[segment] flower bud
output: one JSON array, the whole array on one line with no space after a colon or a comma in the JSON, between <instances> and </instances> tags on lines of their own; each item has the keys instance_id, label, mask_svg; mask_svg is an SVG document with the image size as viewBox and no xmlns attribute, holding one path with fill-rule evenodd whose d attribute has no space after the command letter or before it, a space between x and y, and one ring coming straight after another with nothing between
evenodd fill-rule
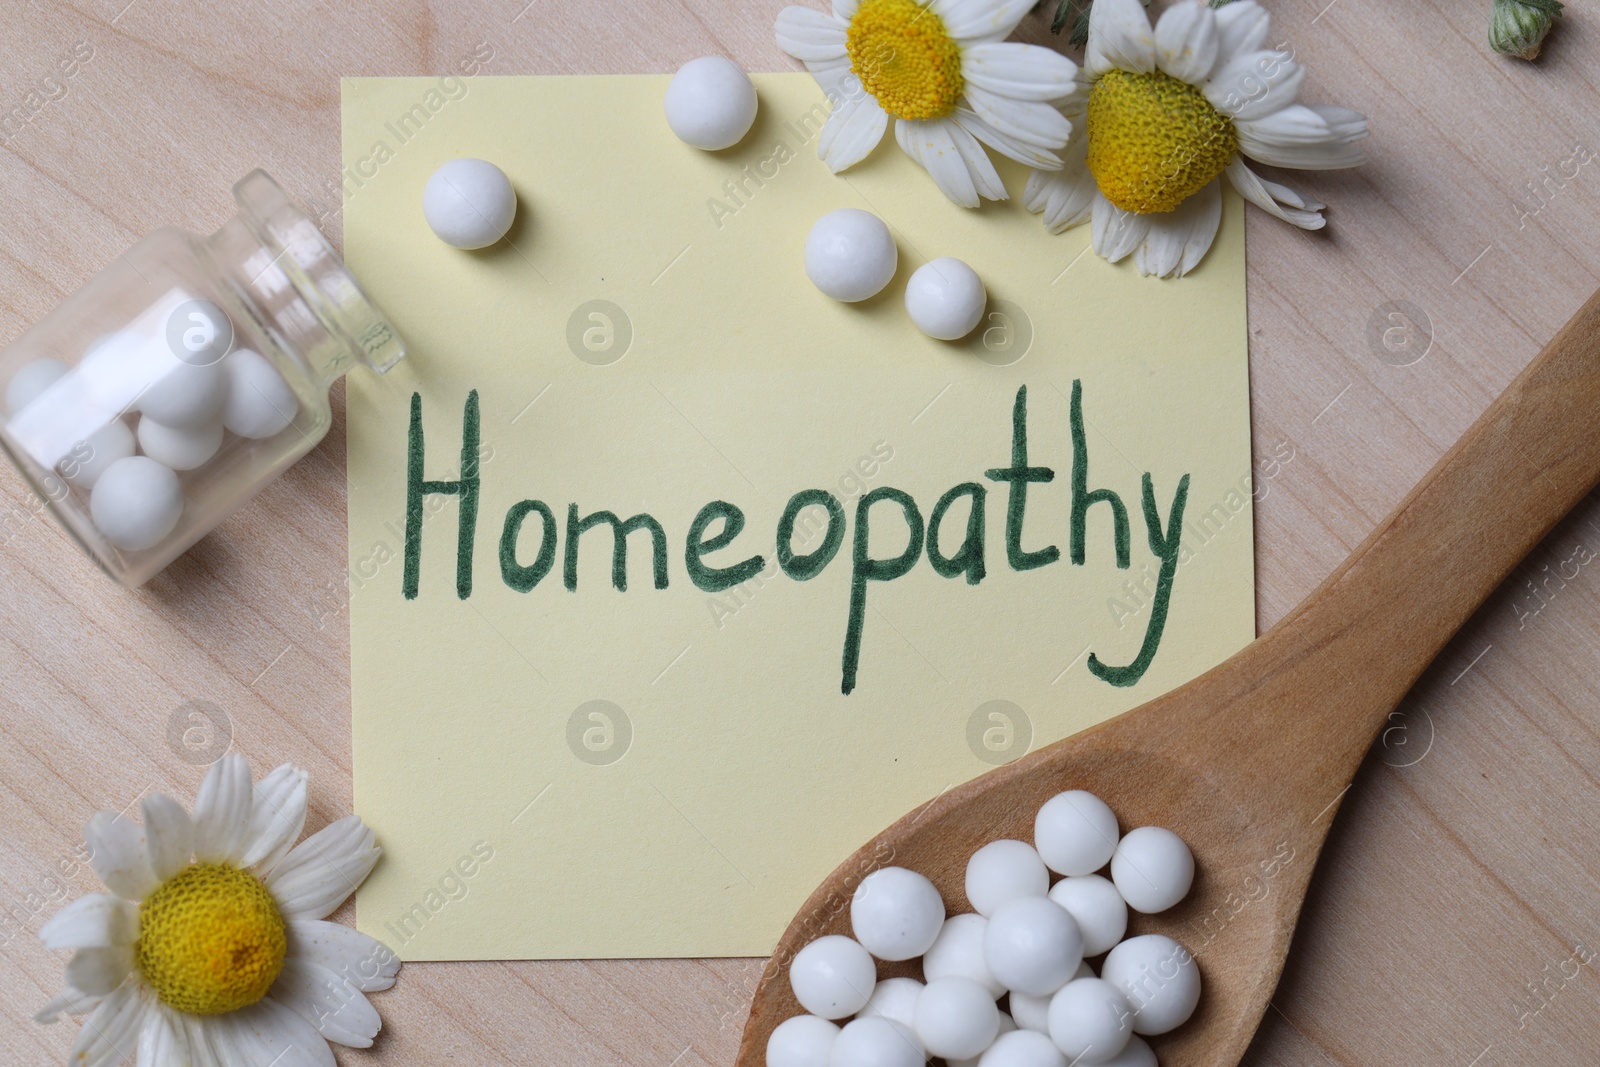
<instances>
[{"instance_id":1,"label":"flower bud","mask_svg":"<svg viewBox=\"0 0 1600 1067\"><path fill-rule=\"evenodd\" d=\"M1562 16L1563 5L1559 0L1494 0L1489 36L1490 44L1495 51L1528 60L1536 58L1555 18Z\"/></svg>"}]
</instances>

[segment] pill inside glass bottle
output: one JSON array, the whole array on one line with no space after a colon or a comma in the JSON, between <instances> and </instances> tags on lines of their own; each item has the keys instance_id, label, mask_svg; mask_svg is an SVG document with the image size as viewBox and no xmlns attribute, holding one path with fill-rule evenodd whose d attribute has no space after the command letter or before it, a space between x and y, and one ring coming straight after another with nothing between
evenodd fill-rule
<instances>
[{"instance_id":1,"label":"pill inside glass bottle","mask_svg":"<svg viewBox=\"0 0 1600 1067\"><path fill-rule=\"evenodd\" d=\"M405 356L404 343L383 313L369 300L315 225L264 172L256 170L233 187L240 212L208 238L166 228L147 236L0 353L0 443L58 519L108 575L128 587L141 585L225 519L321 440L331 425L330 385L358 362L381 373Z\"/></svg>"}]
</instances>

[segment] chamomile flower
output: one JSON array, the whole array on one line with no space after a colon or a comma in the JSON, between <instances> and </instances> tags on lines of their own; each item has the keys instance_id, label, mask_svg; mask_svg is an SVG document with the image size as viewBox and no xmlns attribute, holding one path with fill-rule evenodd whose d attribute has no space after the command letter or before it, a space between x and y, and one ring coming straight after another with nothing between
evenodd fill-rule
<instances>
[{"instance_id":1,"label":"chamomile flower","mask_svg":"<svg viewBox=\"0 0 1600 1067\"><path fill-rule=\"evenodd\" d=\"M1210 249L1221 220L1221 181L1224 176L1243 196L1277 218L1309 230L1324 227L1323 206L1254 173L1247 160L1290 169L1339 169L1361 164L1368 120L1349 108L1296 104L1305 69L1283 50L1265 49L1270 18L1255 0L1235 0L1213 11L1200 0L1176 0L1152 28L1139 0L1094 0L1082 77L1089 92L1063 109L1076 129L1058 170L1037 169L1030 177L1024 199L1029 210L1043 213L1046 227L1055 233L1091 220L1094 251L1114 263L1132 254L1141 274L1167 277L1189 273Z\"/></svg>"},{"instance_id":2,"label":"chamomile flower","mask_svg":"<svg viewBox=\"0 0 1600 1067\"><path fill-rule=\"evenodd\" d=\"M333 1067L331 1043L368 1048L382 1023L364 994L392 986L400 960L380 942L351 928L324 921L370 872L380 854L371 831L355 815L339 820L293 846L307 815L306 771L285 763L253 786L245 759L234 754L214 763L200 788L193 815L169 797L153 793L143 801L143 827L109 811L94 815L84 831L93 867L111 892L89 894L64 907L41 928L40 937L48 948L75 950L66 968L66 989L34 1017L45 1024L65 1013L89 1015L71 1050L72 1067L107 1067L133 1055L139 1067Z\"/></svg>"},{"instance_id":3,"label":"chamomile flower","mask_svg":"<svg viewBox=\"0 0 1600 1067\"><path fill-rule=\"evenodd\" d=\"M1048 48L1005 41L1035 0L834 0L831 14L794 6L783 9L775 22L778 45L806 64L834 105L819 137L818 154L836 174L862 160L879 144L892 117L900 148L925 168L941 190L960 206L977 207L981 199L1004 200L1008 195L983 145L1004 156L1044 171L1061 167L1060 151L1072 133L1072 123L1055 104L1065 103L1078 89L1076 64Z\"/></svg>"}]
</instances>

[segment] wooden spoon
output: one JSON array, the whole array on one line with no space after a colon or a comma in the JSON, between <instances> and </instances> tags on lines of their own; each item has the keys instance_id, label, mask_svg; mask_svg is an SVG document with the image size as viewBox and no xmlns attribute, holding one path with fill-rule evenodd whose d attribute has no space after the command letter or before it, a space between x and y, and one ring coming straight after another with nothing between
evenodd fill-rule
<instances>
[{"instance_id":1,"label":"wooden spoon","mask_svg":"<svg viewBox=\"0 0 1600 1067\"><path fill-rule=\"evenodd\" d=\"M787 966L799 949L823 934L849 933L849 902L860 879L877 868L897 864L932 878L952 913L966 911L964 872L970 854L999 837L1032 841L1034 814L1047 798L1065 789L1087 789L1109 802L1125 829L1150 823L1172 828L1191 846L1198 867L1193 891L1183 903L1160 916L1133 916L1129 933L1168 933L1194 953L1203 978L1203 999L1189 1023L1152 1041L1163 1067L1232 1067L1240 1061L1276 987L1313 868L1337 809L1374 737L1432 659L1511 570L1600 479L1600 294L1596 294L1345 563L1278 625L1223 664L1164 696L946 792L903 818L859 849L819 886L789 926L764 970L738 1052L738 1067L764 1067L767 1038L777 1024L801 1011L790 989ZM880 976L921 973L914 962L880 966Z\"/></svg>"}]
</instances>

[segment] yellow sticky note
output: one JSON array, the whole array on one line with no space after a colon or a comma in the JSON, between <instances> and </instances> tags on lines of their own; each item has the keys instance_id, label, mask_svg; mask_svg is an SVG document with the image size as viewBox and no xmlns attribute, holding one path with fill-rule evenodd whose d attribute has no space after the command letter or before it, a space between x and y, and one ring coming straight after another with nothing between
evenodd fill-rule
<instances>
[{"instance_id":1,"label":"yellow sticky note","mask_svg":"<svg viewBox=\"0 0 1600 1067\"><path fill-rule=\"evenodd\" d=\"M809 891L861 841L945 788L1151 698L1220 661L1253 638L1251 475L1241 201L1228 193L1218 243L1191 277L1163 283L1093 255L1087 226L1053 237L1015 201L962 210L890 141L842 176L815 157L826 101L808 75L757 75L761 117L738 148L706 154L677 142L661 115L665 76L350 80L343 85L347 260L411 345L411 357L385 377L351 375L348 392L350 592L356 810L376 829L385 857L359 894L359 926L410 959L765 955ZM469 254L435 240L421 215L421 189L438 164L461 155L491 159L512 178L521 208L506 241ZM815 219L842 206L878 213L897 239L900 271L880 296L852 306L826 299L804 275L802 246ZM905 280L921 262L949 254L974 266L991 298L977 332L956 344L923 337L903 310ZM1000 166L1014 199L1027 173Z\"/></svg>"}]
</instances>

